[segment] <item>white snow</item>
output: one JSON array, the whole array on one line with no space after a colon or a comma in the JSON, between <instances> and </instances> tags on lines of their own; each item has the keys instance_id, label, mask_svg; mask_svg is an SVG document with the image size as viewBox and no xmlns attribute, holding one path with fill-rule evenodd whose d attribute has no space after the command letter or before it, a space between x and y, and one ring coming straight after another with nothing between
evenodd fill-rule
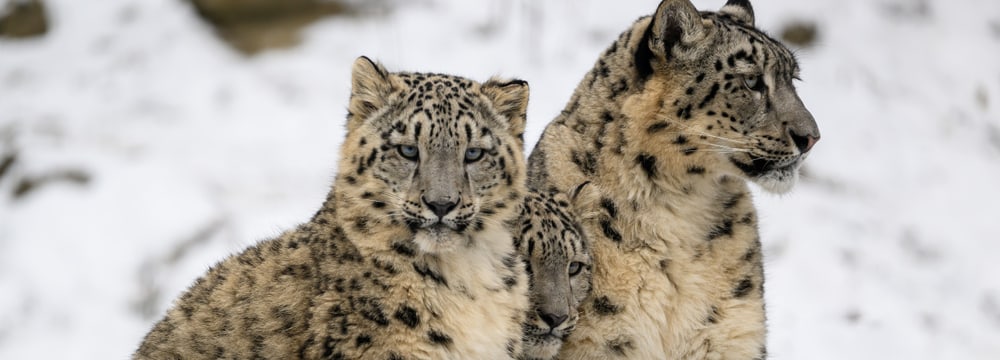
<instances>
[{"instance_id":1,"label":"white snow","mask_svg":"<svg viewBox=\"0 0 1000 360\"><path fill-rule=\"evenodd\" d=\"M532 94L527 137L531 146L602 50L637 17L653 12L657 1L494 0L490 1L432 0L405 2L359 18L330 17L307 28L302 45L245 59L222 43L183 0L47 0L53 25L47 37L33 40L0 39L0 156L18 150L18 161L0 181L0 359L126 358L175 297L215 261L305 220L318 208L334 175L348 93L350 62L365 54L397 70L448 72L484 80L492 75L516 76L530 81ZM803 72L799 93L818 121L823 136L807 163L805 179L789 196L756 195L766 252L770 358L776 359L1000 359L1000 100L1000 2L988 0L756 0L757 25L775 34L790 20L809 20L819 25L818 46L798 51ZM69 169L88 173L89 183L52 182L19 198L12 196L19 181ZM695 1L700 9L718 8L724 1Z\"/></svg>"}]
</instances>

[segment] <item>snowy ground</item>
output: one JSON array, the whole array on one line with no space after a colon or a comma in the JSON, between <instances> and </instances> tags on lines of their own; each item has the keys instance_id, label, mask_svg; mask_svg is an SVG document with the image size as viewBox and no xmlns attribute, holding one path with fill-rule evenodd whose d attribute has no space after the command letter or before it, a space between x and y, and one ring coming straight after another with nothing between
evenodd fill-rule
<instances>
[{"instance_id":1,"label":"snowy ground","mask_svg":"<svg viewBox=\"0 0 1000 360\"><path fill-rule=\"evenodd\" d=\"M217 259L305 220L319 205L333 176L345 113L350 62L362 53L381 60L391 69L449 72L482 79L495 74L525 78L532 86L528 139L532 144L606 45L636 17L652 12L657 1L495 0L491 1L421 0L361 18L330 18L308 28L302 46L247 59L228 49L181 0L48 0L54 27L45 39L26 41L0 40L0 157L17 152L17 160L0 180L0 359L125 358L177 294ZM819 45L799 52L803 70L799 93L816 118L824 135L807 163L805 181L789 196L758 195L767 260L771 358L777 359L1000 359L1000 100L1000 2L993 0L777 0L756 2L758 25L775 33L792 20L815 21L819 28ZM56 179L15 197L20 182L47 176ZM696 1L698 8L718 8L723 1Z\"/></svg>"}]
</instances>

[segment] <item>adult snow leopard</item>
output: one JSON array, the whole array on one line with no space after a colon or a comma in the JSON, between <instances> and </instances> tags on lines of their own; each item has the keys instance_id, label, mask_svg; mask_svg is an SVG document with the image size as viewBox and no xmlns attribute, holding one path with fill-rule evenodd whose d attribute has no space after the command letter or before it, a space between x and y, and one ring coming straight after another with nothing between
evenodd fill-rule
<instances>
[{"instance_id":1,"label":"adult snow leopard","mask_svg":"<svg viewBox=\"0 0 1000 360\"><path fill-rule=\"evenodd\" d=\"M717 12L700 12L687 0L663 0L652 16L640 18L602 53L592 70L584 77L562 113L548 125L529 159L529 186L565 191L588 179L599 190L601 216L582 222L592 238L593 276L592 293L584 302L576 330L567 338L559 357L563 359L763 359L766 355L762 257L756 212L746 183L751 180L770 192L784 193L796 182L798 168L820 136L815 120L801 102L793 85L800 68L789 49L755 28L753 10L748 0L730 0Z\"/></svg>"},{"instance_id":2,"label":"adult snow leopard","mask_svg":"<svg viewBox=\"0 0 1000 360\"><path fill-rule=\"evenodd\" d=\"M195 282L146 336L133 358L140 359L302 358L315 359L511 359L521 352L522 327L529 304L527 275L505 223L514 217L526 191L522 137L529 89L524 81L492 79L483 83L448 75L417 73L392 73L364 56L354 62L346 137L334 186L324 204L309 222L221 261Z\"/></svg>"}]
</instances>

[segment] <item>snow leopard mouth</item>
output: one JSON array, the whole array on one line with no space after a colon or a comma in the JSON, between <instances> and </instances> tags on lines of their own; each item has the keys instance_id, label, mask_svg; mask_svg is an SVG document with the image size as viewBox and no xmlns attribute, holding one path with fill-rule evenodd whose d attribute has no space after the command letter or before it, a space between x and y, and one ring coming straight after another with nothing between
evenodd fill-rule
<instances>
[{"instance_id":1,"label":"snow leopard mouth","mask_svg":"<svg viewBox=\"0 0 1000 360\"><path fill-rule=\"evenodd\" d=\"M730 162L749 177L754 178L765 176L771 173L782 172L795 172L804 160L804 156L798 156L790 160L779 161L763 158L752 158L749 163L738 160L734 158L729 158Z\"/></svg>"},{"instance_id":2,"label":"snow leopard mouth","mask_svg":"<svg viewBox=\"0 0 1000 360\"><path fill-rule=\"evenodd\" d=\"M540 342L559 341L564 340L573 329L576 326L550 328L546 326L538 326L529 324L527 326L526 333L535 339Z\"/></svg>"},{"instance_id":3,"label":"snow leopard mouth","mask_svg":"<svg viewBox=\"0 0 1000 360\"><path fill-rule=\"evenodd\" d=\"M441 233L446 231L450 231L460 233L464 232L468 226L468 222L438 218L431 219L419 217L410 217L405 220L411 230L415 232L420 230L435 233Z\"/></svg>"},{"instance_id":4,"label":"snow leopard mouth","mask_svg":"<svg viewBox=\"0 0 1000 360\"><path fill-rule=\"evenodd\" d=\"M799 170L805 159L806 155L801 155L782 161L760 158L752 159L749 163L730 158L731 163L746 175L747 179L759 185L765 190L772 193L779 194L788 193L798 180L799 176Z\"/></svg>"}]
</instances>

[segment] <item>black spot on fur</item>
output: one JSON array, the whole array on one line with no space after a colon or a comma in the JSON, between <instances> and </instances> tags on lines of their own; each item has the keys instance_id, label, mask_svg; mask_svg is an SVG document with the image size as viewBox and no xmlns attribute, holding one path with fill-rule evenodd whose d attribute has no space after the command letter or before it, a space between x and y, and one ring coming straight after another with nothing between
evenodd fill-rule
<instances>
[{"instance_id":1,"label":"black spot on fur","mask_svg":"<svg viewBox=\"0 0 1000 360\"><path fill-rule=\"evenodd\" d=\"M407 244L402 242L394 242L392 245L393 250L398 254L408 257L412 257L415 256L415 248L411 244Z\"/></svg>"},{"instance_id":2,"label":"black spot on fur","mask_svg":"<svg viewBox=\"0 0 1000 360\"><path fill-rule=\"evenodd\" d=\"M601 205L605 210L611 218L616 218L618 213L618 209L614 202L609 198L601 198Z\"/></svg>"},{"instance_id":3,"label":"black spot on fur","mask_svg":"<svg viewBox=\"0 0 1000 360\"><path fill-rule=\"evenodd\" d=\"M440 274L431 269L425 264L414 262L413 265L414 270L424 278L428 278L438 284L446 286L448 285L446 279Z\"/></svg>"},{"instance_id":4,"label":"black spot on fur","mask_svg":"<svg viewBox=\"0 0 1000 360\"><path fill-rule=\"evenodd\" d=\"M753 289L753 284L752 280L748 277L746 277L739 281L734 288L732 292L734 297L741 298L747 296Z\"/></svg>"},{"instance_id":5,"label":"black spot on fur","mask_svg":"<svg viewBox=\"0 0 1000 360\"><path fill-rule=\"evenodd\" d=\"M685 108L680 108L677 110L676 117L679 119L691 119L691 114L692 106L693 105L689 104L684 107Z\"/></svg>"},{"instance_id":6,"label":"black spot on fur","mask_svg":"<svg viewBox=\"0 0 1000 360\"><path fill-rule=\"evenodd\" d=\"M361 334L356 337L355 346L358 347L362 347L362 346L370 344L372 341L372 337L366 334Z\"/></svg>"},{"instance_id":7,"label":"black spot on fur","mask_svg":"<svg viewBox=\"0 0 1000 360\"><path fill-rule=\"evenodd\" d=\"M372 262L375 267L384 271L391 275L395 275L399 273L399 271L392 262L377 257L372 259Z\"/></svg>"},{"instance_id":8,"label":"black spot on fur","mask_svg":"<svg viewBox=\"0 0 1000 360\"><path fill-rule=\"evenodd\" d=\"M669 122L660 121L662 122L658 122L651 125L647 128L647 133L652 134L664 130L669 126Z\"/></svg>"},{"instance_id":9,"label":"black spot on fur","mask_svg":"<svg viewBox=\"0 0 1000 360\"><path fill-rule=\"evenodd\" d=\"M723 236L733 236L733 219L724 219L721 223L714 226L709 232L706 238L710 241Z\"/></svg>"},{"instance_id":10,"label":"black spot on fur","mask_svg":"<svg viewBox=\"0 0 1000 360\"><path fill-rule=\"evenodd\" d=\"M595 69L596 73L595 78L596 81L596 77L607 78L610 74L610 69L604 61L602 58L601 60L599 60L597 65Z\"/></svg>"},{"instance_id":11,"label":"black spot on fur","mask_svg":"<svg viewBox=\"0 0 1000 360\"><path fill-rule=\"evenodd\" d=\"M380 326L385 326L389 325L389 320L383 311L381 302L377 299L369 297L358 297L354 304L356 308L363 317L375 323Z\"/></svg>"},{"instance_id":12,"label":"black spot on fur","mask_svg":"<svg viewBox=\"0 0 1000 360\"><path fill-rule=\"evenodd\" d=\"M729 198L724 201L722 206L726 209L730 209L736 206L741 200L744 196L744 194L742 193L736 193Z\"/></svg>"},{"instance_id":13,"label":"black spot on fur","mask_svg":"<svg viewBox=\"0 0 1000 360\"><path fill-rule=\"evenodd\" d=\"M638 154L635 159L636 163L640 165L640 166L649 178L653 178L657 176L656 161L657 161L655 157L651 155L647 154Z\"/></svg>"},{"instance_id":14,"label":"black spot on fur","mask_svg":"<svg viewBox=\"0 0 1000 360\"><path fill-rule=\"evenodd\" d=\"M699 109L703 108L715 97L718 92L720 86L718 83L714 83L716 84L713 84L708 93L699 104L698 107Z\"/></svg>"},{"instance_id":15,"label":"black spot on fur","mask_svg":"<svg viewBox=\"0 0 1000 360\"><path fill-rule=\"evenodd\" d=\"M376 158L378 151L377 149L372 149L371 153L370 153L365 162L367 167L371 167L373 165L374 161Z\"/></svg>"},{"instance_id":16,"label":"black spot on fur","mask_svg":"<svg viewBox=\"0 0 1000 360\"><path fill-rule=\"evenodd\" d=\"M307 278L311 275L309 269L306 265L289 265L284 267L280 273L282 275L303 279Z\"/></svg>"},{"instance_id":17,"label":"black spot on fur","mask_svg":"<svg viewBox=\"0 0 1000 360\"><path fill-rule=\"evenodd\" d=\"M335 354L334 355L335 348L338 342L328 335L323 342L323 351L322 358L332 358ZM342 357L343 355L339 353L336 354Z\"/></svg>"},{"instance_id":18,"label":"black spot on fur","mask_svg":"<svg viewBox=\"0 0 1000 360\"><path fill-rule=\"evenodd\" d=\"M573 150L571 153L572 160L584 174L592 176L596 173L597 161L596 154L589 152L582 152Z\"/></svg>"},{"instance_id":19,"label":"black spot on fur","mask_svg":"<svg viewBox=\"0 0 1000 360\"><path fill-rule=\"evenodd\" d=\"M264 344L264 337L261 335L254 335L251 340L252 346L252 347L251 351L254 353L258 353L263 352ZM195 346L199 345L196 342Z\"/></svg>"},{"instance_id":20,"label":"black spot on fur","mask_svg":"<svg viewBox=\"0 0 1000 360\"><path fill-rule=\"evenodd\" d=\"M420 317L418 312L413 308L406 305L401 305L399 309L395 312L393 317L401 322L408 327L412 329L417 327L420 323Z\"/></svg>"},{"instance_id":21,"label":"black spot on fur","mask_svg":"<svg viewBox=\"0 0 1000 360\"><path fill-rule=\"evenodd\" d=\"M704 167L698 166L689 166L687 169L687 173L690 174L703 174L707 171Z\"/></svg>"},{"instance_id":22,"label":"black spot on fur","mask_svg":"<svg viewBox=\"0 0 1000 360\"><path fill-rule=\"evenodd\" d=\"M443 346L449 346L453 341L451 337L446 334L433 329L427 332L429 338L432 343Z\"/></svg>"},{"instance_id":23,"label":"black spot on fur","mask_svg":"<svg viewBox=\"0 0 1000 360\"><path fill-rule=\"evenodd\" d=\"M180 305L179 308L183 313L185 317L187 320L191 320L192 317L194 313L194 309L192 306L188 305ZM182 301L184 300L186 299L182 299ZM192 293L187 293L190 294Z\"/></svg>"},{"instance_id":24,"label":"black spot on fur","mask_svg":"<svg viewBox=\"0 0 1000 360\"><path fill-rule=\"evenodd\" d=\"M613 227L610 220L602 220L600 223L604 235L614 242L619 243L622 241L622 237L618 231Z\"/></svg>"},{"instance_id":25,"label":"black spot on fur","mask_svg":"<svg viewBox=\"0 0 1000 360\"><path fill-rule=\"evenodd\" d=\"M614 117L610 111L604 111L602 114L602 119L605 123L609 123L614 121Z\"/></svg>"},{"instance_id":26,"label":"black spot on fur","mask_svg":"<svg viewBox=\"0 0 1000 360\"><path fill-rule=\"evenodd\" d=\"M610 99L614 99L618 97L624 92L628 90L628 82L624 79L620 79L613 84L612 83L611 90Z\"/></svg>"},{"instance_id":27,"label":"black spot on fur","mask_svg":"<svg viewBox=\"0 0 1000 360\"><path fill-rule=\"evenodd\" d=\"M593 304L594 311L599 315L603 316L614 315L619 313L623 310L620 306L613 303L610 300L607 296L601 296L594 299Z\"/></svg>"}]
</instances>

